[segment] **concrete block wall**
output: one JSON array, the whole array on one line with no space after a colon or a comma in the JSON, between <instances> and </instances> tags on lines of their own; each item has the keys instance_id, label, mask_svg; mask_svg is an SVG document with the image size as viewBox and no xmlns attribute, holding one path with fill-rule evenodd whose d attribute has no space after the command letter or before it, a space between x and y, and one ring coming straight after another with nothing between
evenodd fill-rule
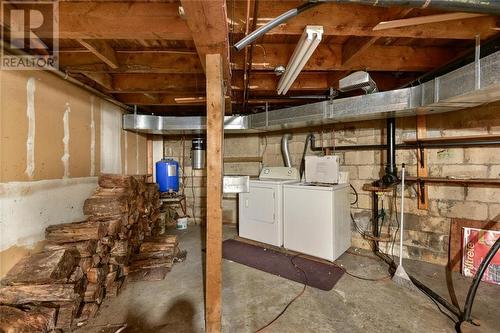
<instances>
[{"instance_id":1,"label":"concrete block wall","mask_svg":"<svg viewBox=\"0 0 500 333\"><path fill-rule=\"evenodd\" d=\"M446 265L449 239L450 222L452 218L466 218L480 220L498 220L500 212L500 188L493 188L428 185L429 210L420 210L417 206L416 186L408 186L405 192L405 226L404 257ZM457 177L498 178L500 174L500 147L470 148L428 149L429 177ZM385 119L363 122L340 124L328 127L296 130L292 131L293 138L290 142L290 150L293 166L299 166L307 134L313 132L316 137L318 146L322 142L324 146L356 144L379 144L385 142ZM360 229L371 232L371 210L372 200L369 193L362 191L363 185L379 178L383 170L386 157L385 151L354 151L332 152L340 156L342 169L350 172L350 181L357 191L359 196L357 204L352 207L352 213ZM500 103L465 110L427 117L428 137L477 135L486 134L500 134ZM282 133L270 133L259 137L260 145L263 156L263 166L279 166L283 164L280 146ZM399 239L395 214L390 214L396 212L392 193L388 193L382 201L387 215L382 231L383 238L396 236L396 243ZM416 117L397 118L397 143L415 137ZM416 166L417 162L415 150L397 150L398 169L405 162L407 175L416 175ZM370 243L358 233L353 225L353 246L370 249ZM385 252L397 254L400 248L391 242L384 242L380 245ZM398 213L400 209L400 191L398 188L396 201ZM306 154L313 154L310 150Z\"/></svg>"},{"instance_id":2,"label":"concrete block wall","mask_svg":"<svg viewBox=\"0 0 500 333\"><path fill-rule=\"evenodd\" d=\"M204 224L206 220L206 170L193 170L191 167L191 135L184 138L175 136L177 137L166 137L164 141L165 153L167 156L175 158L179 163L181 167L181 190L184 183L184 193L186 196L187 207L186 212L189 217L189 223L194 224ZM259 138L257 136L237 135L226 136L224 143L224 157L255 157L260 156ZM260 168L260 163L256 162L235 162L233 163L224 163L224 175L241 175L258 176ZM236 194L224 194L223 201L223 223L236 223L237 219L237 209L238 203Z\"/></svg>"}]
</instances>

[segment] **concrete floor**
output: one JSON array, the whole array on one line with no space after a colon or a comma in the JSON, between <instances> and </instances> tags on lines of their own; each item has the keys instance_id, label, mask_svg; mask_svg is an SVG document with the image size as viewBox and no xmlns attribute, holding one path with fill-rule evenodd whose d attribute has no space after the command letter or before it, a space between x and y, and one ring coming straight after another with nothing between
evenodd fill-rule
<instances>
[{"instance_id":1,"label":"concrete floor","mask_svg":"<svg viewBox=\"0 0 500 333\"><path fill-rule=\"evenodd\" d=\"M435 304L420 292L413 292L397 286L389 280L377 282L364 281L344 275L334 288L327 292L308 287L305 293L265 332L454 332L452 321L438 311ZM204 327L202 244L202 236L199 227L191 226L187 232L169 231L178 234L181 247L188 251L187 261L175 265L164 281L129 283L118 297L105 299L98 316L77 332L115 332L117 328L126 323L127 327L123 332L202 332ZM294 296L301 291L303 285L223 259L223 332L254 332L274 318ZM473 309L473 316L481 321L483 332L500 332L500 287L481 283ZM443 296L448 295L444 277L444 267L413 261L406 261L406 269ZM382 277L388 272L386 265L377 260L345 253L338 261L352 273L370 277ZM454 273L453 280L459 303L463 304L470 281ZM225 239L236 235L236 228L226 226L224 230Z\"/></svg>"}]
</instances>

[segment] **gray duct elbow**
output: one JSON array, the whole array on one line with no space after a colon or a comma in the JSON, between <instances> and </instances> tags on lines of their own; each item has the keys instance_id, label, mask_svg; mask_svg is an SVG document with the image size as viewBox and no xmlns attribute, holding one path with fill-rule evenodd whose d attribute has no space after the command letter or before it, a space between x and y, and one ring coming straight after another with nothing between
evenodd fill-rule
<instances>
[{"instance_id":1,"label":"gray duct elbow","mask_svg":"<svg viewBox=\"0 0 500 333\"><path fill-rule=\"evenodd\" d=\"M289 139L293 138L292 137L292 134L284 134L281 141L281 146L284 163L286 167L292 167L291 159L289 149Z\"/></svg>"}]
</instances>

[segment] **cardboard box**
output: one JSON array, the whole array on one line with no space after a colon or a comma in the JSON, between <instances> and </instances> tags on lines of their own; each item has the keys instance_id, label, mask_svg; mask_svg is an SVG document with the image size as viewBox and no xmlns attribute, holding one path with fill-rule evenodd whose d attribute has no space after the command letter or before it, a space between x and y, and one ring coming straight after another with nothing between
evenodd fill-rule
<instances>
[{"instance_id":1,"label":"cardboard box","mask_svg":"<svg viewBox=\"0 0 500 333\"><path fill-rule=\"evenodd\" d=\"M500 236L500 231L487 230L464 227L462 230L462 275L469 277L474 277L481 263L488 252L495 242ZM497 252L490 263L483 276L482 281L494 284L500 285L500 252Z\"/></svg>"}]
</instances>

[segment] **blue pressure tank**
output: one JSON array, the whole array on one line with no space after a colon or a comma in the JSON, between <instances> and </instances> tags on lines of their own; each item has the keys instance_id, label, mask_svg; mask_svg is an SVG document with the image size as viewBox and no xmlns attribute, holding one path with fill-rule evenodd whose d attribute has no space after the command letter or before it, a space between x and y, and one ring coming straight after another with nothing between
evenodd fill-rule
<instances>
[{"instance_id":1,"label":"blue pressure tank","mask_svg":"<svg viewBox=\"0 0 500 333\"><path fill-rule=\"evenodd\" d=\"M158 183L160 192L178 192L179 188L179 166L178 162L171 158L164 158L156 163L156 182Z\"/></svg>"}]
</instances>

